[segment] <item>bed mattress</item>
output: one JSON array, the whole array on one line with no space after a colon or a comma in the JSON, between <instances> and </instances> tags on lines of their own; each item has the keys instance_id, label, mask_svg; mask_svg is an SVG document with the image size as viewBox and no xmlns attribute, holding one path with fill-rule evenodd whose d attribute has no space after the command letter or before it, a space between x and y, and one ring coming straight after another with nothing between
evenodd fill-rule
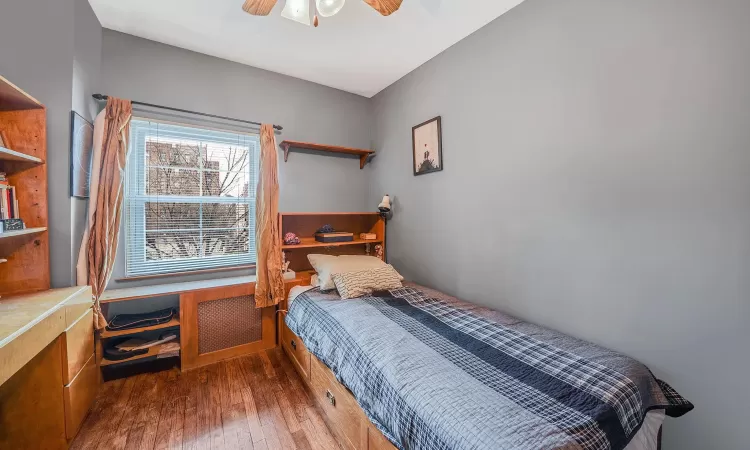
<instances>
[{"instance_id":1,"label":"bed mattress","mask_svg":"<svg viewBox=\"0 0 750 450\"><path fill-rule=\"evenodd\" d=\"M369 419L398 449L601 449L630 450L655 449L657 433L665 415L680 416L693 406L664 382L656 379L645 366L621 354L445 295L415 284L380 295L344 301L335 294L314 288L300 294L292 302L285 322L304 342L309 351L329 367L339 381L350 390Z\"/></svg>"}]
</instances>

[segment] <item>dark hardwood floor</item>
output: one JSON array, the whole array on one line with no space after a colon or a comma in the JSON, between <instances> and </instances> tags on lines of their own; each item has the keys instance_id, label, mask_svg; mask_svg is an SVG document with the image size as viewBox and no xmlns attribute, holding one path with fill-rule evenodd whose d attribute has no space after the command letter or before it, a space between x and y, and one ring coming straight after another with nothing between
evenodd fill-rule
<instances>
[{"instance_id":1,"label":"dark hardwood floor","mask_svg":"<svg viewBox=\"0 0 750 450\"><path fill-rule=\"evenodd\" d=\"M176 369L154 374L146 374L105 383L78 435L71 445L71 449L152 449L173 448L196 449L340 449L293 367L280 347L269 351L222 362L203 368L181 373Z\"/></svg>"}]
</instances>

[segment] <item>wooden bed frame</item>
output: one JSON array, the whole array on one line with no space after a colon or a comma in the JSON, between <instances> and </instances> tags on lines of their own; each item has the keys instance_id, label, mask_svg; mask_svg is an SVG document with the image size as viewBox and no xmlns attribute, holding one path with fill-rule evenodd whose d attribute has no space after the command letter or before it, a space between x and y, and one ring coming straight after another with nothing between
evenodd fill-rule
<instances>
[{"instance_id":1,"label":"wooden bed frame","mask_svg":"<svg viewBox=\"0 0 750 450\"><path fill-rule=\"evenodd\" d=\"M358 450L392 450L396 449L369 420L350 391L337 380L329 368L308 351L301 339L291 332L282 320L280 331L282 347L302 379L308 390L318 405L324 411L323 417L343 448ZM283 305L286 309L286 300Z\"/></svg>"},{"instance_id":2,"label":"wooden bed frame","mask_svg":"<svg viewBox=\"0 0 750 450\"><path fill-rule=\"evenodd\" d=\"M370 422L350 391L339 382L328 367L308 351L302 340L289 329L284 321L283 314L279 314L278 328L278 338L283 349L302 379L308 390L324 413L323 417L343 448L358 450L396 450L395 446ZM309 285L312 268L307 259L308 253L349 254L370 254L361 241L341 246L328 246L310 240L309 236L322 224L330 223L338 230L353 231L356 237L359 232L377 233L377 243L382 243L385 249L385 221L376 213L281 213L279 217L280 240L286 232L295 232L302 240L302 244L298 247L281 244L282 248L291 264L291 269L297 271L297 279L287 283L287 295L293 285ZM660 427L657 440L657 450L661 449L662 428ZM279 305L281 311L288 311L288 298Z\"/></svg>"},{"instance_id":3,"label":"wooden bed frame","mask_svg":"<svg viewBox=\"0 0 750 450\"><path fill-rule=\"evenodd\" d=\"M309 352L300 338L290 331L286 325L281 314L279 314L278 331L281 345L317 404L324 411L323 417L343 448L358 450L392 450L396 449L368 419L348 389L337 381L331 370ZM318 253L339 255L348 254L374 255L374 246L379 244L385 246L385 223L378 213L280 213L279 218L280 240L288 231L298 235L303 242L298 246L281 245L291 268L298 273L296 284L309 284L309 272L311 268L306 256L311 253ZM355 241L348 243L324 244L315 242L311 235L324 224L331 224L336 230L354 232ZM360 233L376 233L376 239L369 242L358 239ZM283 312L289 308L286 298L279 306Z\"/></svg>"}]
</instances>

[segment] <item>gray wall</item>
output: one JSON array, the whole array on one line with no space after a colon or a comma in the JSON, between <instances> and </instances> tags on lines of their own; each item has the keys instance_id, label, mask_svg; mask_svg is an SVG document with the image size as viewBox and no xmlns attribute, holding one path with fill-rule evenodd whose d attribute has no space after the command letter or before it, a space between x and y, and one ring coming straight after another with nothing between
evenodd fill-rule
<instances>
[{"instance_id":1,"label":"gray wall","mask_svg":"<svg viewBox=\"0 0 750 450\"><path fill-rule=\"evenodd\" d=\"M365 98L308 82L105 29L103 36L103 46L101 70L101 88L104 93L130 99L249 120L268 122L282 125L285 131L277 137L278 143L285 139L369 148L371 143L372 114L370 101ZM356 159L298 153L291 153L287 164L280 158L280 211L358 211L365 208L368 195L368 172L360 170ZM117 282L125 273L124 252L120 250L110 288L201 279L197 277L173 277L142 282ZM237 276L244 272L227 272L224 276ZM216 274L209 274L201 278L215 278Z\"/></svg>"},{"instance_id":2,"label":"gray wall","mask_svg":"<svg viewBox=\"0 0 750 450\"><path fill-rule=\"evenodd\" d=\"M101 62L102 42L102 27L99 21L90 5L88 0L74 0L74 49L72 93L73 110L88 120L92 122L99 111L99 104L91 97L98 89Z\"/></svg>"},{"instance_id":3,"label":"gray wall","mask_svg":"<svg viewBox=\"0 0 750 450\"><path fill-rule=\"evenodd\" d=\"M73 0L3 0L0 9L0 74L36 98L47 107L47 159L51 282L53 287L70 286L71 238L71 213L68 182L69 146L69 121L72 93L72 70L74 47L74 15Z\"/></svg>"},{"instance_id":4,"label":"gray wall","mask_svg":"<svg viewBox=\"0 0 750 450\"><path fill-rule=\"evenodd\" d=\"M100 106L91 96L98 91L99 85L102 45L102 27L87 0L74 0L74 50L72 90L72 98L73 110L89 121L93 123ZM71 258L70 273L71 285L76 283L76 266L78 254L86 224L86 213L88 200L70 197L71 225L70 238ZM56 167L55 170L63 170Z\"/></svg>"},{"instance_id":5,"label":"gray wall","mask_svg":"<svg viewBox=\"0 0 750 450\"><path fill-rule=\"evenodd\" d=\"M432 60L374 98L376 159L371 166L370 204L386 192L395 196L395 217L388 225L390 262L416 281L603 345L640 359L696 404L696 410L681 419L667 419L664 449L747 449L747 419L750 328L750 90L750 5L747 1L651 0L529 0ZM438 115L443 115L444 172L416 177L412 175L411 126Z\"/></svg>"}]
</instances>

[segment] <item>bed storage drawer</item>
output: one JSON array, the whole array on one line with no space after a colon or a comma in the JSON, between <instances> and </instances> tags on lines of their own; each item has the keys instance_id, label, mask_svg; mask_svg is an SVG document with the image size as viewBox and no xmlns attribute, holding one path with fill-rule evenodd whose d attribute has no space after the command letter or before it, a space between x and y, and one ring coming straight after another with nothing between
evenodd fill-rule
<instances>
[{"instance_id":1,"label":"bed storage drawer","mask_svg":"<svg viewBox=\"0 0 750 450\"><path fill-rule=\"evenodd\" d=\"M300 338L293 333L282 320L281 330L282 338L282 345L292 362L296 367L301 376L309 380L310 376L310 367L311 361L310 354Z\"/></svg>"},{"instance_id":2,"label":"bed storage drawer","mask_svg":"<svg viewBox=\"0 0 750 450\"><path fill-rule=\"evenodd\" d=\"M66 435L68 439L73 439L75 436L97 394L99 371L97 367L93 352L84 366L69 385L65 386L63 390L63 394L65 414L65 425Z\"/></svg>"},{"instance_id":3,"label":"bed storage drawer","mask_svg":"<svg viewBox=\"0 0 750 450\"><path fill-rule=\"evenodd\" d=\"M335 379L329 369L315 358L311 358L310 389L316 401L324 412L329 426L337 436L341 444L353 449L367 449L366 422L365 417L351 393Z\"/></svg>"},{"instance_id":4,"label":"bed storage drawer","mask_svg":"<svg viewBox=\"0 0 750 450\"><path fill-rule=\"evenodd\" d=\"M396 450L396 447L392 445L378 429L373 425L368 426L368 450Z\"/></svg>"},{"instance_id":5,"label":"bed storage drawer","mask_svg":"<svg viewBox=\"0 0 750 450\"><path fill-rule=\"evenodd\" d=\"M72 381L94 353L94 330L92 309L88 308L71 324L67 328L62 335L63 345L63 384L68 385Z\"/></svg>"}]
</instances>

